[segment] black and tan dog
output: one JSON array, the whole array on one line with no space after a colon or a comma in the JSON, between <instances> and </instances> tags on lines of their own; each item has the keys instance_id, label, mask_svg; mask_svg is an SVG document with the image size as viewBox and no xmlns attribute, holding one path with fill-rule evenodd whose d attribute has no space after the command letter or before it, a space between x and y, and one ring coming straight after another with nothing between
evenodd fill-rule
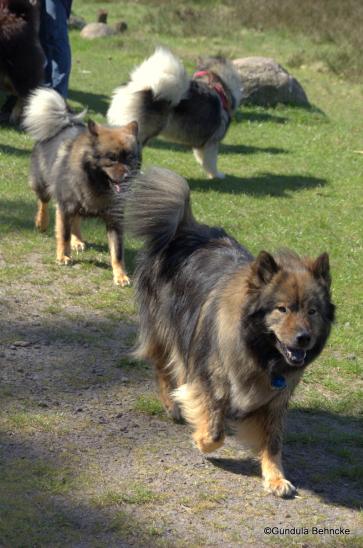
<instances>
[{"instance_id":1,"label":"black and tan dog","mask_svg":"<svg viewBox=\"0 0 363 548\"><path fill-rule=\"evenodd\" d=\"M238 73L232 63L222 57L211 57L202 61L192 78L188 76L180 60L167 49L159 46L154 53L132 72L129 83L115 90L107 116L110 124L122 125L136 119L139 125L141 145L145 146L152 138L160 134L173 142L180 143L193 149L196 160L205 170L209 178L223 178L224 174L218 171L217 164L219 145L228 130L232 117L240 104L242 84Z\"/></svg>"},{"instance_id":2,"label":"black and tan dog","mask_svg":"<svg viewBox=\"0 0 363 548\"><path fill-rule=\"evenodd\" d=\"M139 257L135 285L140 314L140 337L137 356L152 361L156 369L162 401L171 415L179 419L179 411L194 428L193 440L202 452L212 452L224 443L226 424L233 426L239 438L259 454L266 488L277 496L292 496L296 489L284 476L281 460L283 422L289 400L305 369L321 352L328 338L334 317L334 307L330 299L329 257L325 252L315 259L301 258L293 252L285 251L272 255L262 250L256 259L222 228L213 228L200 224L193 218L189 198L189 189L186 181L172 172L154 168L134 181L128 207L128 227L146 242Z\"/></svg>"},{"instance_id":3,"label":"black and tan dog","mask_svg":"<svg viewBox=\"0 0 363 548\"><path fill-rule=\"evenodd\" d=\"M108 236L114 280L116 284L123 286L130 283L125 271L123 257L123 214L125 190L129 177L137 172L140 162L140 148L137 137L138 131L137 122L132 122L123 127L111 128L89 121L87 126L82 120L82 115L70 114L62 97L53 90L39 88L33 93L25 109L24 127L37 141L32 153L30 185L38 197L38 210L35 221L38 229L44 231L48 226L48 206L50 199L54 198L57 207L56 214L57 261L61 264L71 263L71 248L78 251L83 250L85 245L80 232L80 220L82 216L97 216L105 222Z\"/></svg>"}]
</instances>

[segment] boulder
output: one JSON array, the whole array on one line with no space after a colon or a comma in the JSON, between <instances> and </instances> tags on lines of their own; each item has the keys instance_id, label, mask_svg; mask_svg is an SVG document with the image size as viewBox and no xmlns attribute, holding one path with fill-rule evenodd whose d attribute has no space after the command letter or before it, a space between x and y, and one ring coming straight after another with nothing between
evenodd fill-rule
<instances>
[{"instance_id":1,"label":"boulder","mask_svg":"<svg viewBox=\"0 0 363 548\"><path fill-rule=\"evenodd\" d=\"M86 26L86 22L84 18L83 17L72 14L71 14L68 20L68 28L71 30L81 30Z\"/></svg>"},{"instance_id":2,"label":"boulder","mask_svg":"<svg viewBox=\"0 0 363 548\"><path fill-rule=\"evenodd\" d=\"M306 94L300 83L272 58L258 57L247 57L234 60L233 62L239 73L242 80L243 94L242 103L258 105L263 107L274 106L278 103L281 103L305 107L310 105Z\"/></svg>"},{"instance_id":3,"label":"boulder","mask_svg":"<svg viewBox=\"0 0 363 548\"><path fill-rule=\"evenodd\" d=\"M85 26L80 33L81 37L88 39L93 39L97 38L110 36L116 34L116 30L111 27L105 23L99 22L93 22L95 23L90 23Z\"/></svg>"}]
</instances>

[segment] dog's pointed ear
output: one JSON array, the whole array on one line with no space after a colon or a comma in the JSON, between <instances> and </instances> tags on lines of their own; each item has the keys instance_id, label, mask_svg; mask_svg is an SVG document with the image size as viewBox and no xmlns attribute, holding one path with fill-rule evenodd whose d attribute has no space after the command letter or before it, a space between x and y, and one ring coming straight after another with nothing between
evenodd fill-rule
<instances>
[{"instance_id":1,"label":"dog's pointed ear","mask_svg":"<svg viewBox=\"0 0 363 548\"><path fill-rule=\"evenodd\" d=\"M331 282L330 268L329 259L329 254L325 252L316 258L311 264L310 268L313 275L317 280L322 281L329 289Z\"/></svg>"},{"instance_id":2,"label":"dog's pointed ear","mask_svg":"<svg viewBox=\"0 0 363 548\"><path fill-rule=\"evenodd\" d=\"M95 136L96 138L98 135L98 124L92 120L90 119L89 118L87 125L89 131L91 135Z\"/></svg>"},{"instance_id":3,"label":"dog's pointed ear","mask_svg":"<svg viewBox=\"0 0 363 548\"><path fill-rule=\"evenodd\" d=\"M131 133L136 137L138 136L139 127L137 121L132 121L125 126L127 130Z\"/></svg>"},{"instance_id":4,"label":"dog's pointed ear","mask_svg":"<svg viewBox=\"0 0 363 548\"><path fill-rule=\"evenodd\" d=\"M263 284L267 284L271 281L273 277L280 269L280 268L271 254L265 251L261 251L257 257L252 265L253 272L259 283L259 285Z\"/></svg>"}]
</instances>

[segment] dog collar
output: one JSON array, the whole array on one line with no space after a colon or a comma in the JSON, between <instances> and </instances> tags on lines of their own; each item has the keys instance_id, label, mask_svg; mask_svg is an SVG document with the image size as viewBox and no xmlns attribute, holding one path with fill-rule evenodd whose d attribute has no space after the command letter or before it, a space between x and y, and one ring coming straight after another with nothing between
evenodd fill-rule
<instances>
[{"instance_id":1,"label":"dog collar","mask_svg":"<svg viewBox=\"0 0 363 548\"><path fill-rule=\"evenodd\" d=\"M274 389L281 390L287 387L287 385L285 377L281 375L273 375L271 379L271 387Z\"/></svg>"},{"instance_id":2,"label":"dog collar","mask_svg":"<svg viewBox=\"0 0 363 548\"><path fill-rule=\"evenodd\" d=\"M198 71L193 75L193 79L202 78L206 76L208 77L208 84L211 88L215 90L219 97L222 103L223 108L229 113L230 111L230 101L229 101L223 86L220 82L213 82L211 77L211 73L206 70L201 70L203 71Z\"/></svg>"}]
</instances>

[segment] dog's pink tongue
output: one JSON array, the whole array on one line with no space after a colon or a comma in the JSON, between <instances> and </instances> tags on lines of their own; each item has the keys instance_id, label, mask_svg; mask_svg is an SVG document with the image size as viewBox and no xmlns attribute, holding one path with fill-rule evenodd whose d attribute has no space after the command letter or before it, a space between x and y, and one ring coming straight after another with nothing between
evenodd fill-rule
<instances>
[{"instance_id":1,"label":"dog's pink tongue","mask_svg":"<svg viewBox=\"0 0 363 548\"><path fill-rule=\"evenodd\" d=\"M115 182L115 186L116 192L120 193L121 189L121 185L116 183Z\"/></svg>"}]
</instances>

